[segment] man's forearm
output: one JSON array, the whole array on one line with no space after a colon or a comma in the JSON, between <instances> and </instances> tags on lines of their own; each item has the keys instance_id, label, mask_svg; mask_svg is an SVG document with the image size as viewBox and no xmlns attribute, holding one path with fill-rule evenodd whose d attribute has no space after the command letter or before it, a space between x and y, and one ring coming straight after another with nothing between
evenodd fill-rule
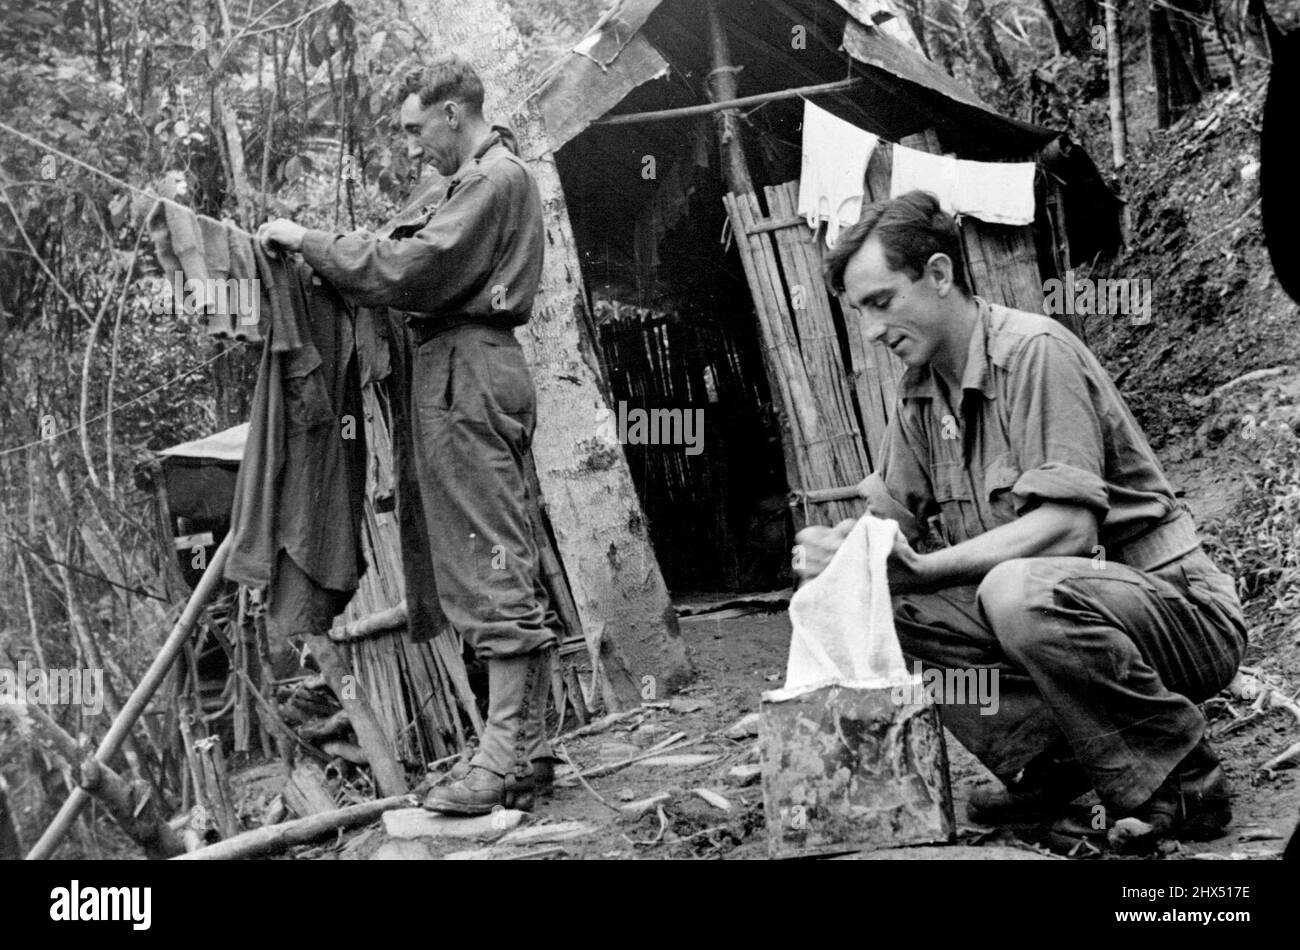
<instances>
[{"instance_id":1,"label":"man's forearm","mask_svg":"<svg viewBox=\"0 0 1300 950\"><path fill-rule=\"evenodd\" d=\"M1016 520L953 546L917 556L919 577L925 586L941 586L977 583L997 564L1016 558L1056 556L1082 556L1090 554L1097 541L1097 517L1091 510L1076 506L1045 503Z\"/></svg>"}]
</instances>

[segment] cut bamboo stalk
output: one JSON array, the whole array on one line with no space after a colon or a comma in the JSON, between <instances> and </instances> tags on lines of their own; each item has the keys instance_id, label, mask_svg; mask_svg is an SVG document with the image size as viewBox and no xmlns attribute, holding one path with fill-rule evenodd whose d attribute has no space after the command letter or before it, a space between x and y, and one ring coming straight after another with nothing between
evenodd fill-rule
<instances>
[{"instance_id":1,"label":"cut bamboo stalk","mask_svg":"<svg viewBox=\"0 0 1300 950\"><path fill-rule=\"evenodd\" d=\"M223 838L230 838L243 829L235 809L233 792L231 788L221 748L219 736L210 736L195 743L195 749L202 771L208 799L217 828Z\"/></svg>"},{"instance_id":2,"label":"cut bamboo stalk","mask_svg":"<svg viewBox=\"0 0 1300 950\"><path fill-rule=\"evenodd\" d=\"M413 807L416 803L411 795L399 795L352 806L332 812L245 832L232 838L192 852L177 855L174 860L234 860L276 853L296 845L309 843L335 831L369 823L379 817L386 811L401 807Z\"/></svg>"},{"instance_id":3,"label":"cut bamboo stalk","mask_svg":"<svg viewBox=\"0 0 1300 950\"><path fill-rule=\"evenodd\" d=\"M405 599L393 606L374 611L356 620L345 623L342 627L334 627L329 633L330 639L337 643L351 642L401 629L406 622L408 617Z\"/></svg>"},{"instance_id":4,"label":"cut bamboo stalk","mask_svg":"<svg viewBox=\"0 0 1300 950\"><path fill-rule=\"evenodd\" d=\"M327 788L324 770L314 762L304 762L297 765L285 782L282 792L286 804L300 819L335 811L336 807L334 801Z\"/></svg>"}]
</instances>

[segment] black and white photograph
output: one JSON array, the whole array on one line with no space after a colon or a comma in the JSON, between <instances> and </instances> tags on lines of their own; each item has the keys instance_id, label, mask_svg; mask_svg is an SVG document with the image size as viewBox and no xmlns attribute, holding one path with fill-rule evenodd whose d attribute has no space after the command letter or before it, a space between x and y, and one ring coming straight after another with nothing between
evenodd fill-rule
<instances>
[{"instance_id":1,"label":"black and white photograph","mask_svg":"<svg viewBox=\"0 0 1300 950\"><path fill-rule=\"evenodd\" d=\"M797 893L828 913L826 886L869 889L863 912L932 917L958 883L965 898L1142 941L1199 926L1222 942L1288 919L1300 849L1300 180L1289 156L1300 99L1300 0L6 0L0 4L0 860L15 922L191 940L215 891L266 901L271 930L228 930L298 941L345 925L431 927L422 900L474 917L507 905L471 895L493 884L536 891L576 931L606 887L634 893L619 927L672 936L677 906L764 921L762 892ZM621 874L580 879L576 862L618 862ZM458 862L410 874L387 861Z\"/></svg>"}]
</instances>

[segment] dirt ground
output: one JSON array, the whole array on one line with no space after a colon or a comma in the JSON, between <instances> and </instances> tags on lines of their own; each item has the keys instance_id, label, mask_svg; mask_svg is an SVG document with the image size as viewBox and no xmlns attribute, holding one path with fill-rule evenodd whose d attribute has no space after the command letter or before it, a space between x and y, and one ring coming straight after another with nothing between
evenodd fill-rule
<instances>
[{"instance_id":1,"label":"dirt ground","mask_svg":"<svg viewBox=\"0 0 1300 950\"><path fill-rule=\"evenodd\" d=\"M682 631L698 675L694 684L662 708L648 708L597 733L565 742L564 751L584 770L633 757L679 732L688 738L664 753L667 762L640 762L589 780L591 791L577 784L561 784L552 800L528 819L529 838L520 845L428 836L405 841L387 836L380 824L300 852L296 857L355 859L430 859L464 856L500 858L764 859L768 855L761 787L729 777L734 767L759 762L756 737L728 738L726 729L758 709L761 692L781 685L791 632L785 612L718 618L707 615L683 619ZM1278 713L1217 743L1235 792L1234 819L1227 836L1211 843L1184 844L1161 858L1269 859L1276 857L1300 814L1300 773L1284 770L1267 782L1255 778L1258 765L1300 734L1300 727ZM903 850L904 855L934 859L954 857L1033 858L1048 852L1011 836L974 827L963 817L970 790L993 777L949 735L947 743L958 828L957 845ZM613 809L666 792L674 797L664 806L665 826L653 808L636 820L620 816ZM727 801L728 811L696 794L695 788L715 792ZM708 757L696 765L682 759L686 756Z\"/></svg>"},{"instance_id":2,"label":"dirt ground","mask_svg":"<svg viewBox=\"0 0 1300 950\"><path fill-rule=\"evenodd\" d=\"M589 780L590 789L563 782L550 802L527 819L528 836L518 844L431 837L403 840L387 836L381 823L299 853L297 857L355 859L517 858L764 859L767 851L762 791L756 780L732 777L734 768L758 763L757 739L751 735L729 736L728 729L758 708L761 693L782 683L791 630L785 611L733 615L735 610L685 617L680 626L698 677L683 693L596 733L565 742L563 751L584 771L635 756L681 732L686 737L661 755L666 758L636 763ZM1258 766L1300 736L1300 726L1284 713L1276 712L1216 742L1234 790L1234 819L1225 838L1205 843L1185 843L1157 857L1166 860L1264 860L1276 858L1300 815L1300 772L1293 770L1262 776ZM941 859L972 856L1005 859L1046 857L1047 850L1006 833L975 828L964 817L971 789L994 779L950 735L946 736L958 829L956 845L902 849L871 856ZM1214 477L1210 466L1175 466L1170 476L1187 489L1183 500L1196 512L1230 511L1242 486ZM1293 690L1300 682L1300 644L1293 639L1282 649L1274 636L1253 640L1246 663L1285 679ZM1246 708L1242 702L1217 699L1206 705L1215 734ZM671 795L661 817L653 808L634 820L615 813L619 807L666 792ZM726 801L707 802L695 789L716 793ZM1078 858L1110 858L1082 850Z\"/></svg>"}]
</instances>

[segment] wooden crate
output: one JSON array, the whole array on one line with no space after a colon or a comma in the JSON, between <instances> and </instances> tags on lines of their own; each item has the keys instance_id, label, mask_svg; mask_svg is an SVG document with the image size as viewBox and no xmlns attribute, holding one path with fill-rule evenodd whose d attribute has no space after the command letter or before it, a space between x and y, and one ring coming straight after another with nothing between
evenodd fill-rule
<instances>
[{"instance_id":1,"label":"wooden crate","mask_svg":"<svg viewBox=\"0 0 1300 950\"><path fill-rule=\"evenodd\" d=\"M928 700L920 704L896 701L895 689L826 685L780 700L766 693L760 706L760 747L762 755L762 778L770 857L785 858L888 848L902 845L952 841L955 829L946 747L936 707Z\"/></svg>"}]
</instances>

